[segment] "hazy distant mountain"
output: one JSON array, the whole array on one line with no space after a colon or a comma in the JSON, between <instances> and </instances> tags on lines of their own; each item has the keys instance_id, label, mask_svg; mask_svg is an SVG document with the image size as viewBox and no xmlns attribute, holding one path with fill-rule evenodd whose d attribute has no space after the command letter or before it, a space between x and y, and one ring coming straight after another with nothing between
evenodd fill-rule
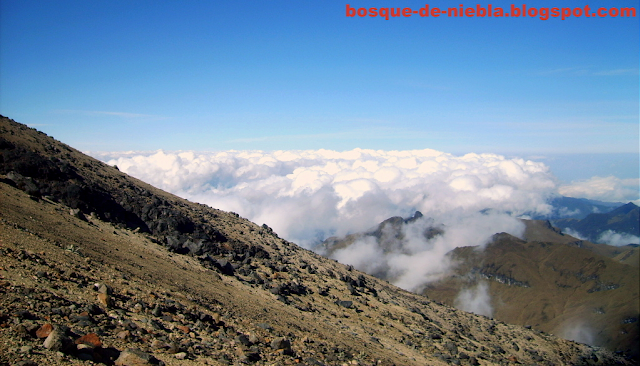
<instances>
[{"instance_id":1,"label":"hazy distant mountain","mask_svg":"<svg viewBox=\"0 0 640 366\"><path fill-rule=\"evenodd\" d=\"M495 365L512 363L562 365L595 364L632 364L621 356L525 328L452 309L325 258L278 237L269 227L256 225L234 214L184 200L133 178L35 130L0 116L0 333L0 365L104 364L109 365L216 365L245 364L268 365Z\"/></svg>"},{"instance_id":2,"label":"hazy distant mountain","mask_svg":"<svg viewBox=\"0 0 640 366\"><path fill-rule=\"evenodd\" d=\"M606 242L613 235L618 234L626 234L630 237L640 238L640 208L634 204L630 202L606 213L592 213L582 219L562 219L554 220L554 224L563 230L570 230L578 234L583 238L595 242ZM618 244L628 244L623 241Z\"/></svg>"},{"instance_id":3,"label":"hazy distant mountain","mask_svg":"<svg viewBox=\"0 0 640 366\"><path fill-rule=\"evenodd\" d=\"M623 203L611 202L605 202L580 198L576 198L560 196L552 199L549 203L552 207L552 213L548 215L541 215L535 214L531 215L532 218L538 220L543 220L547 219L552 220L566 218L582 219L593 213L607 213L624 204Z\"/></svg>"}]
</instances>

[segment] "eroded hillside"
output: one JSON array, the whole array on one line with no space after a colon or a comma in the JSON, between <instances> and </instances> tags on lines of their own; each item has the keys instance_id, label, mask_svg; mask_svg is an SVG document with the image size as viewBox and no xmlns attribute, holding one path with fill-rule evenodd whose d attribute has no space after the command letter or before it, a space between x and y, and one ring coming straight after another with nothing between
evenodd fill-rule
<instances>
[{"instance_id":1,"label":"eroded hillside","mask_svg":"<svg viewBox=\"0 0 640 366\"><path fill-rule=\"evenodd\" d=\"M476 288L480 282L487 286L487 302L491 304L492 314L495 318L514 324L527 325L558 335L625 352L638 358L638 343L640 339L638 329L639 290L638 268L598 254L582 247L583 242L576 240L566 243L521 240L507 234L499 234L481 251L471 247L459 248L450 253L451 259L459 263L452 274L426 288L423 294L449 304L459 303L461 291Z\"/></svg>"}]
</instances>

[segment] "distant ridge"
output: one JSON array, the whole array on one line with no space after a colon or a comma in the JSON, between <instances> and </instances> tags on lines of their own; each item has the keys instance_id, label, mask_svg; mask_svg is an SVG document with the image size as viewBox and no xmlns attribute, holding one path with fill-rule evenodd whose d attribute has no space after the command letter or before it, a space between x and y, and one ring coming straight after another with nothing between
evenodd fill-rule
<instances>
[{"instance_id":1,"label":"distant ridge","mask_svg":"<svg viewBox=\"0 0 640 366\"><path fill-rule=\"evenodd\" d=\"M547 219L551 220L562 219L582 219L593 213L607 213L620 206L624 203L607 202L571 197L561 196L553 198L549 203L552 207L552 212L547 215L541 215L535 214L531 215L533 219L542 220Z\"/></svg>"},{"instance_id":2,"label":"distant ridge","mask_svg":"<svg viewBox=\"0 0 640 366\"><path fill-rule=\"evenodd\" d=\"M595 242L601 242L601 237L604 232L611 231L620 234L628 234L636 237L640 237L640 208L632 202L630 202L607 213L593 213L580 220L574 219L561 219L553 221L555 225L564 230L569 229L578 233L586 239Z\"/></svg>"}]
</instances>

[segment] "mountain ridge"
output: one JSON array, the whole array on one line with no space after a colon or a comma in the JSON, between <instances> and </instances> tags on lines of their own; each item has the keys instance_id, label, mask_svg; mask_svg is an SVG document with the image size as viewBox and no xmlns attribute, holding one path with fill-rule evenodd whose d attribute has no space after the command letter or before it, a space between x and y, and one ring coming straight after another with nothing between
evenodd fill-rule
<instances>
[{"instance_id":1,"label":"mountain ridge","mask_svg":"<svg viewBox=\"0 0 640 366\"><path fill-rule=\"evenodd\" d=\"M564 230L572 230L580 235L593 242L603 242L603 234L610 233L625 234L640 238L640 208L631 201L607 213L593 213L588 215L582 219L562 219L554 220L554 224Z\"/></svg>"},{"instance_id":2,"label":"mountain ridge","mask_svg":"<svg viewBox=\"0 0 640 366\"><path fill-rule=\"evenodd\" d=\"M15 365L54 364L158 365L227 365L231 364L374 365L493 365L514 363L568 365L634 363L606 350L559 339L545 333L462 312L401 289L352 268L320 256L278 237L269 227L256 225L233 214L184 200L146 184L30 128L0 116L0 354L0 364Z\"/></svg>"},{"instance_id":3,"label":"mountain ridge","mask_svg":"<svg viewBox=\"0 0 640 366\"><path fill-rule=\"evenodd\" d=\"M591 321L598 334L589 338L591 343L630 353L637 357L640 339L637 320L640 316L638 300L638 270L639 264L638 247L632 246L617 247L603 244L597 244L565 234L548 220L519 220L526 226L521 239L506 233L495 234L483 248L476 246L462 246L450 251L445 258L451 265L441 279L424 284L418 292L451 306L468 307L459 300L464 295L482 288L483 294L475 293L477 304L481 297L485 313L505 322L523 325L532 325L539 329L556 334L565 333L564 328L574 320L586 323ZM328 255L347 248L357 242L380 246L385 251L389 248L403 248L405 221L400 218L390 218L367 232L351 234L343 238L333 238L324 243ZM425 242L433 239L427 233L437 229L439 235L447 231L447 227L440 227L430 220L422 235ZM393 283L394 279L383 270L371 273ZM633 212L634 207L629 205L619 208L620 212ZM386 236L376 236L375 232L384 232ZM594 319L592 309L599 309Z\"/></svg>"}]
</instances>

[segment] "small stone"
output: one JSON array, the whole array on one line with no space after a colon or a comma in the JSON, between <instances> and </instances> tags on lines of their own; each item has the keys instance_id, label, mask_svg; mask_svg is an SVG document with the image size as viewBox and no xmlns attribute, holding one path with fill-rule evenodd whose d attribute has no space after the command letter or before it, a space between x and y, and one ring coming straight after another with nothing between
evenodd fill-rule
<instances>
[{"instance_id":1,"label":"small stone","mask_svg":"<svg viewBox=\"0 0 640 366\"><path fill-rule=\"evenodd\" d=\"M80 210L81 209L75 209L71 208L70 211L70 215L86 221L86 217L84 215Z\"/></svg>"},{"instance_id":2,"label":"small stone","mask_svg":"<svg viewBox=\"0 0 640 366\"><path fill-rule=\"evenodd\" d=\"M162 314L162 310L160 306L158 305L156 305L152 311L152 315L158 317Z\"/></svg>"},{"instance_id":3,"label":"small stone","mask_svg":"<svg viewBox=\"0 0 640 366\"><path fill-rule=\"evenodd\" d=\"M97 297L99 302L99 303L108 308L113 306L113 302L112 298L108 295L103 293L99 293Z\"/></svg>"},{"instance_id":4,"label":"small stone","mask_svg":"<svg viewBox=\"0 0 640 366\"><path fill-rule=\"evenodd\" d=\"M54 351L59 351L63 348L65 337L62 331L56 327L52 329L52 330L45 340L43 346L47 349Z\"/></svg>"},{"instance_id":5,"label":"small stone","mask_svg":"<svg viewBox=\"0 0 640 366\"><path fill-rule=\"evenodd\" d=\"M179 352L180 350L179 345L174 342L171 343L167 345L168 347L167 352L170 354L175 354Z\"/></svg>"},{"instance_id":6,"label":"small stone","mask_svg":"<svg viewBox=\"0 0 640 366\"><path fill-rule=\"evenodd\" d=\"M97 284L97 291L102 294L112 295L112 291L110 287L105 284Z\"/></svg>"},{"instance_id":7,"label":"small stone","mask_svg":"<svg viewBox=\"0 0 640 366\"><path fill-rule=\"evenodd\" d=\"M180 330L186 334L188 334L190 331L189 327L185 326L177 326L176 328Z\"/></svg>"},{"instance_id":8,"label":"small stone","mask_svg":"<svg viewBox=\"0 0 640 366\"><path fill-rule=\"evenodd\" d=\"M250 348L248 349L241 349L239 353L240 357L239 361L243 363L253 363L260 360L261 358L259 351L256 349Z\"/></svg>"},{"instance_id":9,"label":"small stone","mask_svg":"<svg viewBox=\"0 0 640 366\"><path fill-rule=\"evenodd\" d=\"M258 323L257 326L268 331L272 331L273 329L273 328L270 324L266 323Z\"/></svg>"},{"instance_id":10,"label":"small stone","mask_svg":"<svg viewBox=\"0 0 640 366\"><path fill-rule=\"evenodd\" d=\"M249 337L249 342L251 342L253 344L261 343L261 341L259 337L255 334L251 334Z\"/></svg>"},{"instance_id":11,"label":"small stone","mask_svg":"<svg viewBox=\"0 0 640 366\"><path fill-rule=\"evenodd\" d=\"M166 343L157 339L151 342L151 347L156 348L162 348L166 346Z\"/></svg>"},{"instance_id":12,"label":"small stone","mask_svg":"<svg viewBox=\"0 0 640 366\"><path fill-rule=\"evenodd\" d=\"M121 352L118 358L115 362L115 366L139 366L156 365L161 364L156 358L149 354L140 350L136 349L128 349L122 352Z\"/></svg>"},{"instance_id":13,"label":"small stone","mask_svg":"<svg viewBox=\"0 0 640 366\"><path fill-rule=\"evenodd\" d=\"M126 339L130 337L130 331L126 330L125 330L118 332L116 335L117 338L122 339Z\"/></svg>"},{"instance_id":14,"label":"small stone","mask_svg":"<svg viewBox=\"0 0 640 366\"><path fill-rule=\"evenodd\" d=\"M31 352L33 348L34 347L30 346L26 345L28 346L22 346L20 349L20 353L24 353L27 354L31 353Z\"/></svg>"},{"instance_id":15,"label":"small stone","mask_svg":"<svg viewBox=\"0 0 640 366\"><path fill-rule=\"evenodd\" d=\"M214 324L219 325L221 321L222 316L218 313L216 312L212 314L212 317L214 321Z\"/></svg>"},{"instance_id":16,"label":"small stone","mask_svg":"<svg viewBox=\"0 0 640 366\"><path fill-rule=\"evenodd\" d=\"M244 346L248 346L247 347L252 345L252 343L247 335L241 334L235 338L236 342Z\"/></svg>"},{"instance_id":17,"label":"small stone","mask_svg":"<svg viewBox=\"0 0 640 366\"><path fill-rule=\"evenodd\" d=\"M15 315L17 318L24 319L32 319L33 317L33 316L29 311L25 310L19 310L21 311L17 311Z\"/></svg>"},{"instance_id":18,"label":"small stone","mask_svg":"<svg viewBox=\"0 0 640 366\"><path fill-rule=\"evenodd\" d=\"M28 332L26 328L23 324L18 324L12 328L14 334L23 339L28 337L29 336Z\"/></svg>"},{"instance_id":19,"label":"small stone","mask_svg":"<svg viewBox=\"0 0 640 366\"><path fill-rule=\"evenodd\" d=\"M85 345L89 346L93 348L97 348L102 346L102 342L101 341L96 333L90 333L78 338L75 342L75 344L80 345Z\"/></svg>"},{"instance_id":20,"label":"small stone","mask_svg":"<svg viewBox=\"0 0 640 366\"><path fill-rule=\"evenodd\" d=\"M271 343L271 348L276 349L274 350L279 350L281 349L286 351L291 349L291 344L289 340L283 337L276 337Z\"/></svg>"},{"instance_id":21,"label":"small stone","mask_svg":"<svg viewBox=\"0 0 640 366\"><path fill-rule=\"evenodd\" d=\"M185 352L178 352L180 353L176 353L174 356L176 359L183 360L187 358L187 353Z\"/></svg>"}]
</instances>

